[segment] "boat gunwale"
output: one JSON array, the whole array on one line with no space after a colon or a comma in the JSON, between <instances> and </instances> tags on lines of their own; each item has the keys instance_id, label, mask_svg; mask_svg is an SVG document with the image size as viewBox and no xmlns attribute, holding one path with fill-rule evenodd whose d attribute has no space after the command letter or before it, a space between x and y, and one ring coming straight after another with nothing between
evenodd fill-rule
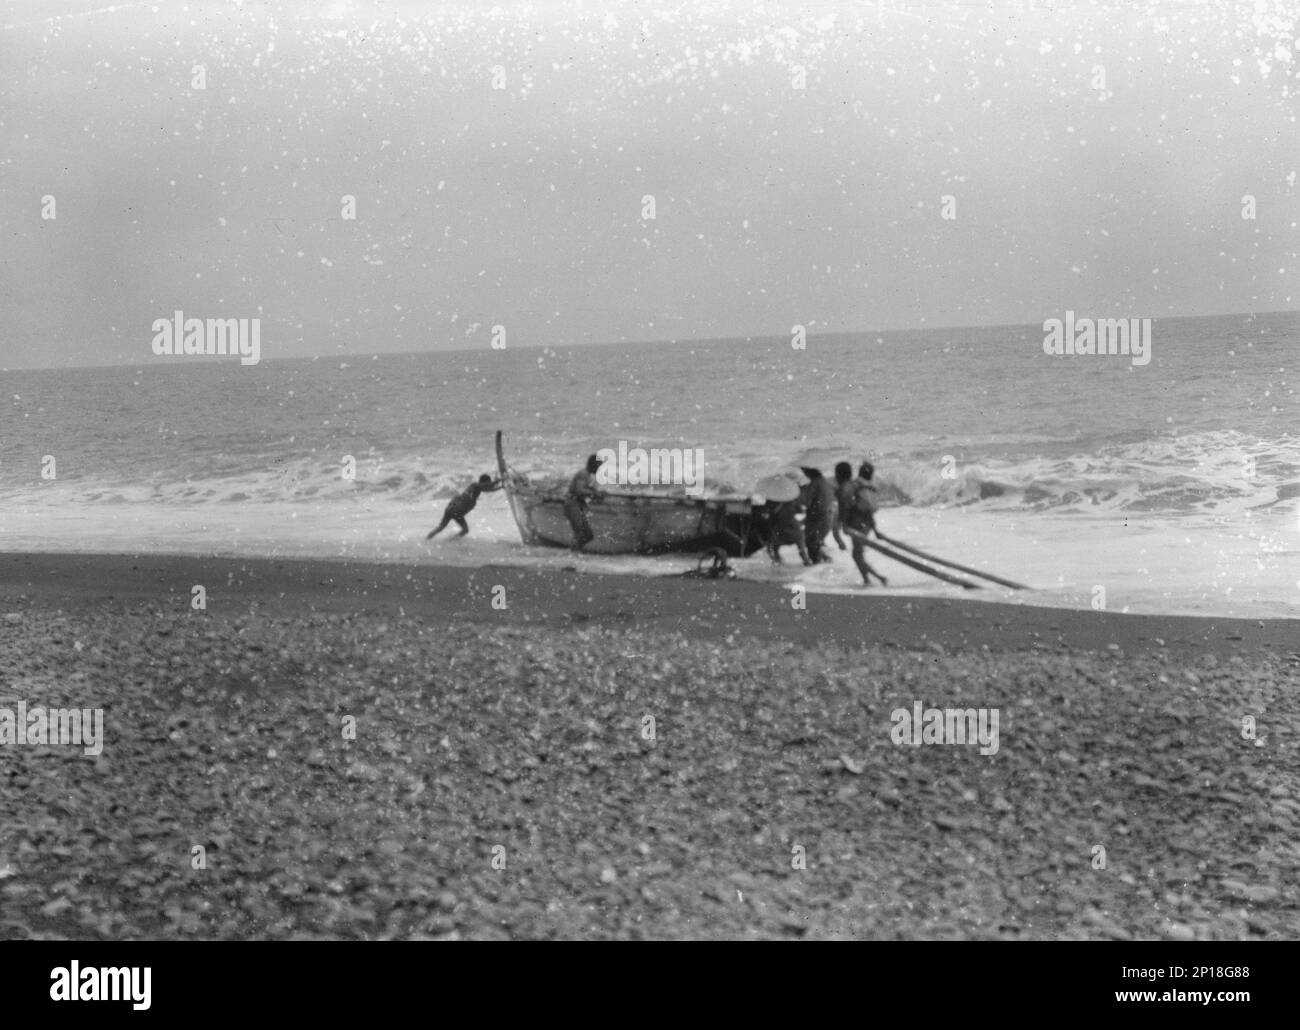
<instances>
[{"instance_id":1,"label":"boat gunwale","mask_svg":"<svg viewBox=\"0 0 1300 1030\"><path fill-rule=\"evenodd\" d=\"M732 505L740 504L752 509L753 504L750 498L739 495L717 495L698 497L658 494L633 491L622 491L602 490L599 497L588 501L592 505L599 505L603 499L611 498L641 503L652 503L699 506ZM564 502L567 496L564 487L544 487L525 482L506 485L507 492L520 496L526 495L544 501ZM516 477L523 474L515 472Z\"/></svg>"}]
</instances>

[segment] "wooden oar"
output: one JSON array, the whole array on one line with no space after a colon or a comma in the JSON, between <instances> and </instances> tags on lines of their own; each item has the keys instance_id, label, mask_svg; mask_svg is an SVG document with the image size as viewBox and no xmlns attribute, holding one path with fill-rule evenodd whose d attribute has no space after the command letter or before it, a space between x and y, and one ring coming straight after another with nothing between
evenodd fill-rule
<instances>
[{"instance_id":1,"label":"wooden oar","mask_svg":"<svg viewBox=\"0 0 1300 1030\"><path fill-rule=\"evenodd\" d=\"M867 546L905 565L944 581L968 589L979 589L980 585L960 577L954 576L917 561L880 544L875 541L858 537ZM852 536L854 531L847 530Z\"/></svg>"},{"instance_id":2,"label":"wooden oar","mask_svg":"<svg viewBox=\"0 0 1300 1030\"><path fill-rule=\"evenodd\" d=\"M903 542L877 533L878 537L893 546L908 552L935 564L951 568L1015 589L1033 589L1025 585L1005 579L995 575L940 558Z\"/></svg>"}]
</instances>

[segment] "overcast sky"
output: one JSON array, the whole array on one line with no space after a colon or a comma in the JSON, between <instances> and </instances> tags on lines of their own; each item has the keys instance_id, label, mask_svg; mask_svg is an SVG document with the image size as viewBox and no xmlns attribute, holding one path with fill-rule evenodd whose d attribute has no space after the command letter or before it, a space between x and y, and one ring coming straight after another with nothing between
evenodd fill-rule
<instances>
[{"instance_id":1,"label":"overcast sky","mask_svg":"<svg viewBox=\"0 0 1300 1030\"><path fill-rule=\"evenodd\" d=\"M863 3L529 4L143 2L7 3L0 32L1 366L153 363L151 323L180 309L189 317L261 317L261 358L488 346L492 325L505 325L509 346L785 334L798 322L816 331L1038 322L1069 309L1106 318L1300 308L1300 134L1296 4ZM1244 195L1255 197L1256 218L1242 219ZM342 218L345 194L355 197L356 219ZM654 197L655 219L643 219L643 197Z\"/></svg>"}]
</instances>

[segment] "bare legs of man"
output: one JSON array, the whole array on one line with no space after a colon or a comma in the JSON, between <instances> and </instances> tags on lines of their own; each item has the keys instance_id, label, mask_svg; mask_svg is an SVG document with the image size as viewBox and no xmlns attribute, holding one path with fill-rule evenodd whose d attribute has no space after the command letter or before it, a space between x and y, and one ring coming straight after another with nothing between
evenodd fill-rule
<instances>
[{"instance_id":1,"label":"bare legs of man","mask_svg":"<svg viewBox=\"0 0 1300 1030\"><path fill-rule=\"evenodd\" d=\"M431 539L443 530L451 521L455 521L459 526L461 531L457 536L465 536L468 532L468 526L466 520L461 516L444 514L442 520L438 526L427 534L426 539Z\"/></svg>"},{"instance_id":2,"label":"bare legs of man","mask_svg":"<svg viewBox=\"0 0 1300 1030\"><path fill-rule=\"evenodd\" d=\"M855 529L845 528L844 532L852 538L852 558L863 578L865 587L871 585L871 576L875 576L883 587L888 585L887 579L872 568L865 559L865 542L868 538L867 532Z\"/></svg>"}]
</instances>

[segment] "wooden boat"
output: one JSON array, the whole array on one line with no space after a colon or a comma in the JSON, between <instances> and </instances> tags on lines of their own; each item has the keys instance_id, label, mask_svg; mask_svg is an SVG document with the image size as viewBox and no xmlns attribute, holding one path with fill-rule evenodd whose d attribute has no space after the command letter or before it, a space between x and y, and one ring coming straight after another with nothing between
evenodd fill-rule
<instances>
[{"instance_id":1,"label":"wooden boat","mask_svg":"<svg viewBox=\"0 0 1300 1030\"><path fill-rule=\"evenodd\" d=\"M603 489L601 497L588 503L588 520L595 537L584 549L584 553L613 554L697 551L720 546L733 556L746 556L762 546L753 529L753 504L747 496L694 497L626 488ZM510 507L525 544L569 548L574 537L564 511L567 483L546 485L530 481L528 477L508 467L504 457L501 431L496 432L496 448L499 472Z\"/></svg>"}]
</instances>

